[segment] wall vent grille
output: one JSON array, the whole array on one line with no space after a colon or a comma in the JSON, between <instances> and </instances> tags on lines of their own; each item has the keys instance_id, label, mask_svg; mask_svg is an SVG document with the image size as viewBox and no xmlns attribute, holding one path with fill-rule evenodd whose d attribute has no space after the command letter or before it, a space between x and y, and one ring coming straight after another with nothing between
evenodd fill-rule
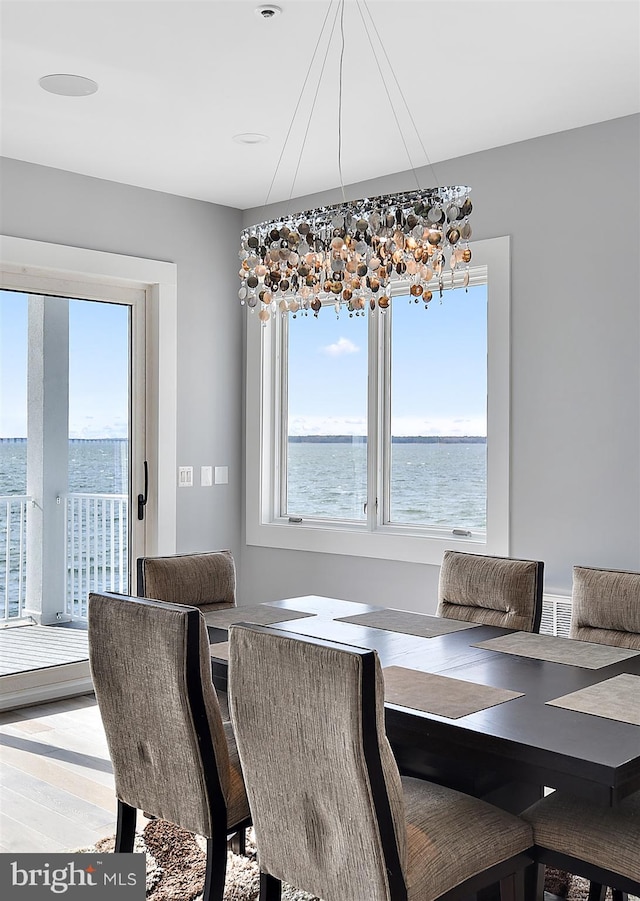
<instances>
[{"instance_id":1,"label":"wall vent grille","mask_svg":"<svg viewBox=\"0 0 640 901\"><path fill-rule=\"evenodd\" d=\"M555 595L543 594L543 607L540 630L540 633L555 635L562 637L568 637L570 626L572 605L570 597Z\"/></svg>"}]
</instances>

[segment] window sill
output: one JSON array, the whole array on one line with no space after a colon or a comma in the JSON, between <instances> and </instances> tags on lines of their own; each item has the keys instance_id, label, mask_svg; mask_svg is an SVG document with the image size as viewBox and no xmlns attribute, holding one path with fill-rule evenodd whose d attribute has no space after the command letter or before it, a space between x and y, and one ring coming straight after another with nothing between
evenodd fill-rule
<instances>
[{"instance_id":1,"label":"window sill","mask_svg":"<svg viewBox=\"0 0 640 901\"><path fill-rule=\"evenodd\" d=\"M491 546L484 537L474 538L450 535L438 537L398 527L385 527L372 531L358 525L314 522L291 524L284 520L277 522L247 525L247 544L280 549L375 558L403 562L440 565L444 551L450 549L479 554L496 555L506 555L507 549L502 543Z\"/></svg>"}]
</instances>

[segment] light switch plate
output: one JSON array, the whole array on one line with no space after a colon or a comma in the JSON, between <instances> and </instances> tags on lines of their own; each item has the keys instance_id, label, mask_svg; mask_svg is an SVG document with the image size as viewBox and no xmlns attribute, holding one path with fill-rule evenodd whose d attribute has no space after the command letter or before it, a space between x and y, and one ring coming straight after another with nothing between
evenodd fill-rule
<instances>
[{"instance_id":1,"label":"light switch plate","mask_svg":"<svg viewBox=\"0 0 640 901\"><path fill-rule=\"evenodd\" d=\"M209 487L213 485L213 471L212 466L201 466L201 487Z\"/></svg>"},{"instance_id":2,"label":"light switch plate","mask_svg":"<svg viewBox=\"0 0 640 901\"><path fill-rule=\"evenodd\" d=\"M193 466L178 466L178 487L193 487Z\"/></svg>"},{"instance_id":3,"label":"light switch plate","mask_svg":"<svg viewBox=\"0 0 640 901\"><path fill-rule=\"evenodd\" d=\"M228 484L228 466L216 466L214 472L214 478L215 484Z\"/></svg>"}]
</instances>

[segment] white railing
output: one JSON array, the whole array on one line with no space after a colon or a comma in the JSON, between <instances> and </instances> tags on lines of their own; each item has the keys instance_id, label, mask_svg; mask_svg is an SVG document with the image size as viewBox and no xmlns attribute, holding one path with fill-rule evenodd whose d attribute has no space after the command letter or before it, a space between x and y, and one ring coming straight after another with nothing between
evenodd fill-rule
<instances>
[{"instance_id":1,"label":"white railing","mask_svg":"<svg viewBox=\"0 0 640 901\"><path fill-rule=\"evenodd\" d=\"M22 495L0 496L0 584L2 611L0 622L19 619L24 616L26 597L26 580L27 576L26 553L27 509L32 500L30 496Z\"/></svg>"},{"instance_id":2,"label":"white railing","mask_svg":"<svg viewBox=\"0 0 640 901\"><path fill-rule=\"evenodd\" d=\"M74 493L66 496L66 540L67 584L65 613L73 619L85 620L87 615L87 599L90 591L111 591L126 593L128 589L128 499L126 495Z\"/></svg>"}]
</instances>

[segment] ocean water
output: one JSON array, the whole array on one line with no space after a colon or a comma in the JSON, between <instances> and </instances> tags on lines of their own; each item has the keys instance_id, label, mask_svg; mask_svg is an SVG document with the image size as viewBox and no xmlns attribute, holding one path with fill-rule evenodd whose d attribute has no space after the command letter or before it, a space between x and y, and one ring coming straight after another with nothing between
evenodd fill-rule
<instances>
[{"instance_id":1,"label":"ocean water","mask_svg":"<svg viewBox=\"0 0 640 901\"><path fill-rule=\"evenodd\" d=\"M128 442L124 440L93 440L71 439L69 443L69 493L116 494L126 494L128 490ZM23 439L0 439L0 496L9 495L23 495L27 493L27 442Z\"/></svg>"},{"instance_id":2,"label":"ocean water","mask_svg":"<svg viewBox=\"0 0 640 901\"><path fill-rule=\"evenodd\" d=\"M486 441L425 443L416 441L406 442L397 440L392 443L390 475L390 522L399 524L410 523L453 529L482 530L486 529ZM354 521L366 521L366 442L356 439L352 442L290 442L288 450L288 481L287 514L323 518L336 517Z\"/></svg>"}]
</instances>

